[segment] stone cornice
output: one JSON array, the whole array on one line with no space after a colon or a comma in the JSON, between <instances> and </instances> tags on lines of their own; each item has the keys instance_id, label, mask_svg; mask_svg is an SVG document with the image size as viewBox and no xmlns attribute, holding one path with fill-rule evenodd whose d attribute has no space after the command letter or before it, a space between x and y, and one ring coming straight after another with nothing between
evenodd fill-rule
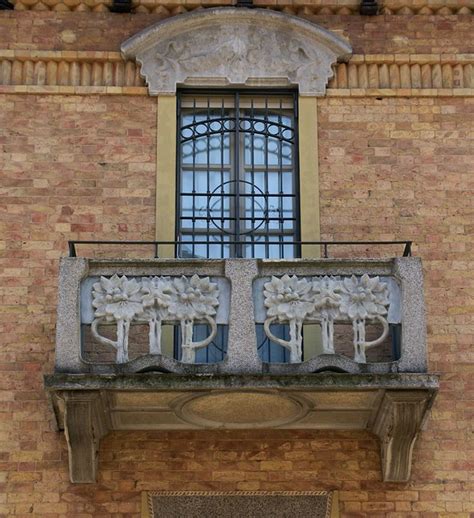
<instances>
[{"instance_id":1,"label":"stone cornice","mask_svg":"<svg viewBox=\"0 0 474 518\"><path fill-rule=\"evenodd\" d=\"M85 94L147 95L147 89L139 73L139 67L132 61L124 61L119 52L100 52L0 50L0 93L74 94ZM332 97L336 96L474 96L474 54L410 54L392 54L388 55L353 55L349 62L336 65L336 74L329 84L327 95Z\"/></svg>"},{"instance_id":2,"label":"stone cornice","mask_svg":"<svg viewBox=\"0 0 474 518\"><path fill-rule=\"evenodd\" d=\"M382 3L380 13L386 15L469 15L474 13L474 4L473 0L456 1L426 0L422 3L406 0L388 0ZM276 5L275 0L255 0L255 5L259 7L266 7L282 11L289 14L306 15L359 15L360 0L333 0L329 3L322 0L288 0L288 5ZM112 2L111 0L12 0L15 10L51 11L62 12L108 12ZM168 16L184 13L199 8L216 6L216 2L201 0L133 0L133 13L156 13ZM234 5L231 0L223 0L219 5Z\"/></svg>"}]
</instances>

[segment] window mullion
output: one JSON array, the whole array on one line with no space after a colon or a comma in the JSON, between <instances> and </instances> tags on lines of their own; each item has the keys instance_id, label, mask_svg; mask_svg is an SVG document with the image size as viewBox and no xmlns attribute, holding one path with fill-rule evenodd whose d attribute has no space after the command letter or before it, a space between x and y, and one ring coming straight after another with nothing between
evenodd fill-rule
<instances>
[{"instance_id":1,"label":"window mullion","mask_svg":"<svg viewBox=\"0 0 474 518\"><path fill-rule=\"evenodd\" d=\"M255 135L252 127L250 134L251 150L251 170L252 194L255 194ZM254 197L252 197L251 202L252 212L252 216L251 225L252 231L250 234L250 239L252 240L252 244L251 248L252 252L252 257L255 257L255 241L254 243L256 237L253 230L255 227L256 220L255 219L255 208ZM251 108L251 116L252 122L255 118L254 103L254 99L252 97Z\"/></svg>"},{"instance_id":2,"label":"window mullion","mask_svg":"<svg viewBox=\"0 0 474 518\"><path fill-rule=\"evenodd\" d=\"M240 152L241 148L240 117L240 97L239 92L235 92L235 142L234 157L235 155L234 164L234 183L233 181L235 195L234 200L234 215L235 219L234 234L234 240L238 242L241 240L240 225L240 167L241 161ZM242 245L238 243L235 246L235 257L242 257Z\"/></svg>"},{"instance_id":3,"label":"window mullion","mask_svg":"<svg viewBox=\"0 0 474 518\"><path fill-rule=\"evenodd\" d=\"M220 159L221 163L220 178L220 186L221 198L220 202L221 222L221 228L225 228L225 223L224 218L226 207L226 201L223 195L224 191L224 163L225 141L226 139L224 126L222 126L220 136ZM221 121L224 121L225 115L225 101L222 96L221 105ZM224 232L222 232L220 250L221 248L221 257L225 257L224 252ZM229 133L229 162L231 161L230 156L231 136ZM210 220L208 223L208 228L210 225ZM229 253L231 256L231 251L229 248ZM229 176L230 178L231 171L230 169ZM230 210L230 201L229 203L229 212ZM230 211L229 214L230 217Z\"/></svg>"},{"instance_id":4,"label":"window mullion","mask_svg":"<svg viewBox=\"0 0 474 518\"><path fill-rule=\"evenodd\" d=\"M269 233L268 211L269 207L269 184L268 177L269 173L268 154L268 135L265 131L264 140L264 162L265 166L264 181L264 198L265 202L263 215L265 223L265 257L270 258ZM264 119L265 123L268 123L268 99L269 98L265 97L265 110Z\"/></svg>"},{"instance_id":5,"label":"window mullion","mask_svg":"<svg viewBox=\"0 0 474 518\"><path fill-rule=\"evenodd\" d=\"M207 163L206 176L206 210L207 216L209 215L210 205L210 175L209 171L210 157L211 135L209 130L206 140L206 159ZM209 257L210 246L209 243L210 238L209 229L209 222L207 219L206 238L207 242L206 247L206 256ZM208 96L207 103L207 118L208 122L211 118L210 109L210 99Z\"/></svg>"}]
</instances>

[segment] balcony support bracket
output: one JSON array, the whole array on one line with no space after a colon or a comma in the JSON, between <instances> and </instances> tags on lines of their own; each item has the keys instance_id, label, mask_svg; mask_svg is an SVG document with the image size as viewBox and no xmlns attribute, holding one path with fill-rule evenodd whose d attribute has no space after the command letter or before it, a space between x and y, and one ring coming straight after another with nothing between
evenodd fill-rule
<instances>
[{"instance_id":1,"label":"balcony support bracket","mask_svg":"<svg viewBox=\"0 0 474 518\"><path fill-rule=\"evenodd\" d=\"M406 374L361 375L326 373L303 375L229 375L197 376L149 373L116 376L87 374L57 374L45 377L46 390L50 393L59 429L64 430L68 444L70 478L73 483L95 483L97 471L97 455L101 438L110 431L145 430L151 431L220 429L240 429L369 430L380 438L383 481L402 482L409 480L413 446L438 390L438 376L423 374Z\"/></svg>"},{"instance_id":2,"label":"balcony support bracket","mask_svg":"<svg viewBox=\"0 0 474 518\"><path fill-rule=\"evenodd\" d=\"M379 437L381 445L382 474L384 482L404 482L409 480L411 471L412 457L413 448L429 404L429 395L423 391L386 391L378 412L372 431Z\"/></svg>"},{"instance_id":3,"label":"balcony support bracket","mask_svg":"<svg viewBox=\"0 0 474 518\"><path fill-rule=\"evenodd\" d=\"M108 427L106 423L106 413L103 407L103 402L98 391L69 391L62 394L62 399L64 403L64 429L68 447L70 481L77 483L96 483L98 461L98 455L100 440L108 431Z\"/></svg>"}]
</instances>

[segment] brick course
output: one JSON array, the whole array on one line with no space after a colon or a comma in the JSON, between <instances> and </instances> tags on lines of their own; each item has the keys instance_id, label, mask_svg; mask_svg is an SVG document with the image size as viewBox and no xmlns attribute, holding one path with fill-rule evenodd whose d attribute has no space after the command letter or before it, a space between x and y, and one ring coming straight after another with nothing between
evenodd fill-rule
<instances>
[{"instance_id":1,"label":"brick course","mask_svg":"<svg viewBox=\"0 0 474 518\"><path fill-rule=\"evenodd\" d=\"M474 16L468 15L431 16L427 15L362 17L351 15L316 15L308 14L306 18L328 29L342 33L349 38L355 54L388 54L393 53L432 54L474 53L474 42L472 36L474 28ZM118 51L122 41L139 31L157 22L170 16L170 14L129 14L97 13L24 12L6 11L0 18L0 49L72 50L91 51Z\"/></svg>"},{"instance_id":2,"label":"brick course","mask_svg":"<svg viewBox=\"0 0 474 518\"><path fill-rule=\"evenodd\" d=\"M411 489L418 489L419 496L408 510L435 516L467 516L474 511L467 495L469 488L469 474L473 468L472 406L474 397L472 378L474 326L474 242L472 238L472 225L474 213L474 188L473 175L474 153L474 99L382 99L377 101L328 99L321 101L319 114L321 209L322 239L406 238L415 240L415 254L423 258L428 322L429 371L442 373L441 388L429 421L416 448ZM361 511L376 511L361 505ZM394 499L388 492L387 500Z\"/></svg>"}]
</instances>

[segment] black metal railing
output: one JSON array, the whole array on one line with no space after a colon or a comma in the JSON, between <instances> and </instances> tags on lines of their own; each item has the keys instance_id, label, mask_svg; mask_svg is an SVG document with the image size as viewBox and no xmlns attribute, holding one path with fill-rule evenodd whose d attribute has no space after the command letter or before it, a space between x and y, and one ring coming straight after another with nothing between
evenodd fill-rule
<instances>
[{"instance_id":1,"label":"black metal railing","mask_svg":"<svg viewBox=\"0 0 474 518\"><path fill-rule=\"evenodd\" d=\"M323 258L329 258L329 247L336 246L372 246L376 247L389 245L390 246L403 246L402 257L408 257L412 255L412 241L404 240L396 240L392 241L285 241L284 245L296 245L298 248L312 246L321 247L321 254ZM69 257L77 257L76 245L109 245L132 246L152 246L154 250L154 258L159 258L159 246L173 246L175 251L179 251L182 245L189 245L189 241L149 241L89 240L68 240ZM223 241L222 245L244 245L261 244L261 242L256 240L246 240L244 241ZM192 243L205 245L209 244L210 240L205 240L199 241L197 240ZM268 245L281 245L281 241L267 242ZM212 240L212 244L217 243ZM176 258L182 258L177 255Z\"/></svg>"}]
</instances>

